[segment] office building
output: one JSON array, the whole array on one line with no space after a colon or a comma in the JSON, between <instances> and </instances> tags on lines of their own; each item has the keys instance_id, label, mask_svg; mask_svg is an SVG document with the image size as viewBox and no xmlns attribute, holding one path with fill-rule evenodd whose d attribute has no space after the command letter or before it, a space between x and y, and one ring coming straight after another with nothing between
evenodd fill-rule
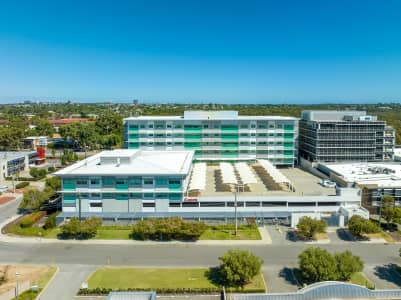
<instances>
[{"instance_id":1,"label":"office building","mask_svg":"<svg viewBox=\"0 0 401 300\"><path fill-rule=\"evenodd\" d=\"M237 111L185 111L183 116L146 116L132 117L124 119L124 142L125 148L132 149L155 150L195 150L195 159L212 160L249 160L259 158L267 159L276 165L292 166L296 163L297 151L297 119L290 117L268 116L240 116Z\"/></svg>"},{"instance_id":2,"label":"office building","mask_svg":"<svg viewBox=\"0 0 401 300\"><path fill-rule=\"evenodd\" d=\"M167 211L170 202L181 202L187 187L193 159L194 151L147 151L122 149L124 150L104 151L56 172L55 175L60 176L62 181L63 212L100 212L104 213L123 212L140 212L148 208L152 211Z\"/></svg>"},{"instance_id":3,"label":"office building","mask_svg":"<svg viewBox=\"0 0 401 300\"><path fill-rule=\"evenodd\" d=\"M332 180L342 187L358 187L361 191L361 201L363 206L370 211L370 213L378 214L380 209L382 199L385 194L393 197L395 201L395 206L401 207L401 165L398 163L344 163L340 164L326 163L325 164L319 163L316 167L318 170L326 175Z\"/></svg>"},{"instance_id":4,"label":"office building","mask_svg":"<svg viewBox=\"0 0 401 300\"><path fill-rule=\"evenodd\" d=\"M6 151L4 152L0 152L0 179L4 179L7 177L13 176L22 171L28 170L30 164L31 165L36 164L37 159L39 154L35 151Z\"/></svg>"},{"instance_id":5,"label":"office building","mask_svg":"<svg viewBox=\"0 0 401 300\"><path fill-rule=\"evenodd\" d=\"M62 179L62 213L58 216L58 220L80 216L85 217L96 216L106 219L136 220L151 217L170 217L177 216L187 219L218 220L222 221L233 220L235 216L235 199L237 199L237 215L240 220L251 218L260 221L281 219L294 226L302 216L310 216L325 220L332 226L343 225L353 213L368 217L368 212L360 208L360 196L357 189L347 188L337 190L334 195L292 195L293 191L271 191L269 196L244 191L235 197L232 192L218 191L208 195L188 196L188 191L194 189L205 189L204 184L208 185L207 189L214 188L215 182L205 178L209 173L204 168L199 168L196 164L207 165L203 162L193 163L194 151L182 150L159 151L155 150L123 149L124 150L104 151L54 173ZM227 176L231 168L221 169L223 181L236 182L236 176ZM252 173L245 172L240 162L237 166L243 179ZM217 179L216 174L211 177Z\"/></svg>"},{"instance_id":6,"label":"office building","mask_svg":"<svg viewBox=\"0 0 401 300\"><path fill-rule=\"evenodd\" d=\"M358 161L377 161L392 160L394 155L395 133L393 128L386 125L386 121L379 121L376 116L367 115L365 111L303 111L299 125L299 156L311 162L325 162Z\"/></svg>"}]
</instances>

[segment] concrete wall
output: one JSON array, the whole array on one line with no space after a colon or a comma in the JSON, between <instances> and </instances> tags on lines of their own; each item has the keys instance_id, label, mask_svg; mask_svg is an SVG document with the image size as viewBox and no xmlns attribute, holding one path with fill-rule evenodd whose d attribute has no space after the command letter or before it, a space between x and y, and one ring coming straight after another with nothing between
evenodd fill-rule
<instances>
[{"instance_id":1,"label":"concrete wall","mask_svg":"<svg viewBox=\"0 0 401 300\"><path fill-rule=\"evenodd\" d=\"M128 200L121 200L107 199L103 199L103 212L127 212L128 210Z\"/></svg>"}]
</instances>

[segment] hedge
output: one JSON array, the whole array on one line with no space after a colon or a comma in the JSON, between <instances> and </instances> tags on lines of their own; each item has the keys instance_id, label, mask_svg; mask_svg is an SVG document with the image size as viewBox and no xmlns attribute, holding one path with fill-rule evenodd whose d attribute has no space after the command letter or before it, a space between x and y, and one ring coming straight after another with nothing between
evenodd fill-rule
<instances>
[{"instance_id":1,"label":"hedge","mask_svg":"<svg viewBox=\"0 0 401 300\"><path fill-rule=\"evenodd\" d=\"M214 288L156 288L152 289L140 288L118 289L118 291L127 291L131 292L144 291L154 291L160 294L209 294L220 293L222 289L221 287L216 287ZM78 291L78 295L85 296L100 296L107 295L114 290L110 288L104 288L82 289L82 288ZM265 293L265 289L256 289L258 288L252 289L231 289L230 287L229 292L254 293Z\"/></svg>"},{"instance_id":2,"label":"hedge","mask_svg":"<svg viewBox=\"0 0 401 300\"><path fill-rule=\"evenodd\" d=\"M199 237L207 228L206 224L202 222L194 221L185 221L178 217L172 217L170 218L151 218L139 221L133 226L132 235L133 238L139 240L197 240Z\"/></svg>"},{"instance_id":3,"label":"hedge","mask_svg":"<svg viewBox=\"0 0 401 300\"><path fill-rule=\"evenodd\" d=\"M17 184L16 184L15 188L17 189L21 189L29 185L30 183L26 181L22 181L24 182L21 182Z\"/></svg>"}]
</instances>

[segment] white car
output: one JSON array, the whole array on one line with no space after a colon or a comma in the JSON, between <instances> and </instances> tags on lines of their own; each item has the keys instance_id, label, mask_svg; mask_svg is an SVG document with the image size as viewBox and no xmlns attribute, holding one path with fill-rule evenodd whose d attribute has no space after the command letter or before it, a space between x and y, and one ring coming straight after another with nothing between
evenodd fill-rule
<instances>
[{"instance_id":1,"label":"white car","mask_svg":"<svg viewBox=\"0 0 401 300\"><path fill-rule=\"evenodd\" d=\"M336 183L332 181L328 180L322 180L322 184L324 187L328 187L332 188L336 187Z\"/></svg>"},{"instance_id":2,"label":"white car","mask_svg":"<svg viewBox=\"0 0 401 300\"><path fill-rule=\"evenodd\" d=\"M8 191L8 186L7 185L4 185L0 186L0 193Z\"/></svg>"}]
</instances>

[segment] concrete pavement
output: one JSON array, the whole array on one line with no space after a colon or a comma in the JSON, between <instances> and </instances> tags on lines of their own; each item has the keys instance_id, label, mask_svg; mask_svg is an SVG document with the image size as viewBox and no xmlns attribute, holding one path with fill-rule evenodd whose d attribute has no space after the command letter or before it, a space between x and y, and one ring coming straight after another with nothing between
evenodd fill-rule
<instances>
[{"instance_id":1,"label":"concrete pavement","mask_svg":"<svg viewBox=\"0 0 401 300\"><path fill-rule=\"evenodd\" d=\"M56 299L61 300L66 299L70 300L74 298L82 284L88 277L96 268L92 266L80 265L59 265L59 270L57 274L46 290L42 294L40 297L40 300L54 300Z\"/></svg>"}]
</instances>

